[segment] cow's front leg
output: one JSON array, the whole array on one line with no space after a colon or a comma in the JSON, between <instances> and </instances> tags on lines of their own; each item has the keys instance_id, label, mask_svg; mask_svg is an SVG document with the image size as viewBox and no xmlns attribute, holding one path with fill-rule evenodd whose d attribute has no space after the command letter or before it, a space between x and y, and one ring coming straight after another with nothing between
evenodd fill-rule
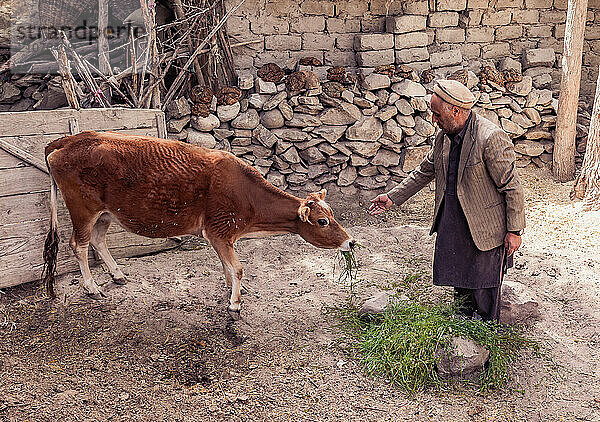
<instances>
[{"instance_id":1,"label":"cow's front leg","mask_svg":"<svg viewBox=\"0 0 600 422\"><path fill-rule=\"evenodd\" d=\"M225 275L227 285L231 287L230 303L228 307L228 312L234 320L240 320L241 300L241 281L243 274L242 266L233 248L233 242L218 240L210 240L213 247L216 251L221 261Z\"/></svg>"}]
</instances>

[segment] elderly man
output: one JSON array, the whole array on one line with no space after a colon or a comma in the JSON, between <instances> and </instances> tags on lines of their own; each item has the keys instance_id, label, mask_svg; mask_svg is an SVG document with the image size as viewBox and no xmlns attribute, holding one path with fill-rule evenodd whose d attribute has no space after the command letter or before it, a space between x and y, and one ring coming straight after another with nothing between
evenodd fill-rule
<instances>
[{"instance_id":1,"label":"elderly man","mask_svg":"<svg viewBox=\"0 0 600 422\"><path fill-rule=\"evenodd\" d=\"M437 232L434 256L433 281L436 286L454 286L455 294L464 304L462 310L467 316L480 317L485 320L498 320L501 282L506 268L512 265L512 254L521 246L521 233L525 226L524 203L523 191L516 173L513 144L507 134L495 124L471 111L476 98L463 84L453 80L441 80L436 83L430 104L434 121L440 129L432 148L417 168L402 182L387 193L379 195L371 201L370 213L376 215L388 209L394 204L399 205L403 203L434 179L436 183L434 220L430 233Z\"/></svg>"}]
</instances>

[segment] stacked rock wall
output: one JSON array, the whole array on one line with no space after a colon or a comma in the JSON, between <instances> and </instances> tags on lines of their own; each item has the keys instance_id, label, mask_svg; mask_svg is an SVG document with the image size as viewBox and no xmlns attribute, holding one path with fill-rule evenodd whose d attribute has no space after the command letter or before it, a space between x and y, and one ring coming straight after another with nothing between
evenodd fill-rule
<instances>
[{"instance_id":1,"label":"stacked rock wall","mask_svg":"<svg viewBox=\"0 0 600 422\"><path fill-rule=\"evenodd\" d=\"M419 72L405 65L396 66L382 65L358 76L346 72L344 68L316 65L315 58L303 58L296 66L296 71L287 74L273 62L263 66L255 72L244 71L239 74L239 88L234 95L214 94L199 86L199 92L192 91L191 101L182 97L168 107L168 130L171 137L207 147L228 150L251 164L272 183L281 188L296 191L313 191L323 187L348 193L364 190L388 189L403 178L420 162L431 147L435 132L428 100L433 88L434 76L426 70ZM484 67L478 75L463 67L448 76L460 80L475 93L477 100L474 110L503 128L514 141L518 167L534 165L541 167L551 164L557 103L550 89L535 89L532 76L523 76L520 62L506 58L500 65L501 71L493 67ZM585 137L578 137L578 150L585 149ZM536 67L533 52L526 66ZM361 34L359 45L366 45Z\"/></svg>"},{"instance_id":2,"label":"stacked rock wall","mask_svg":"<svg viewBox=\"0 0 600 422\"><path fill-rule=\"evenodd\" d=\"M559 66L562 53L567 4L567 0L463 0L397 1L392 2L386 19L386 0L301 0L248 0L228 22L228 30L234 43L251 43L233 48L238 69L255 69L270 62L293 66L301 56L314 56L327 65L337 65L349 67L373 67L377 64L408 64L417 69L432 68L447 72L457 65L468 66L476 73L482 65L508 57L520 59L526 50L550 48L556 55L548 77L535 79L536 88L557 89L560 79ZM594 94L598 65L600 61L600 0L590 0L585 38L582 78L582 95L590 98ZM378 45L355 44L356 34L388 34L394 37L372 38ZM229 0L230 6L237 2ZM535 77L535 70L529 75Z\"/></svg>"}]
</instances>

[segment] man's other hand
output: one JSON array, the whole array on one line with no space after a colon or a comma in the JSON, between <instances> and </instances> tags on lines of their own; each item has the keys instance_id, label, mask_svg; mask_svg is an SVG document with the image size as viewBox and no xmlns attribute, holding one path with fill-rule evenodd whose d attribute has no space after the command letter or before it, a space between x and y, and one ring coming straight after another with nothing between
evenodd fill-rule
<instances>
[{"instance_id":1,"label":"man's other hand","mask_svg":"<svg viewBox=\"0 0 600 422\"><path fill-rule=\"evenodd\" d=\"M507 251L508 256L509 256L515 252L521 246L522 240L521 236L510 232L506 234L504 241L504 246Z\"/></svg>"},{"instance_id":2,"label":"man's other hand","mask_svg":"<svg viewBox=\"0 0 600 422\"><path fill-rule=\"evenodd\" d=\"M371 200L371 205L367 211L372 215L377 215L382 213L389 209L393 204L393 203L387 194L380 194L375 198Z\"/></svg>"}]
</instances>

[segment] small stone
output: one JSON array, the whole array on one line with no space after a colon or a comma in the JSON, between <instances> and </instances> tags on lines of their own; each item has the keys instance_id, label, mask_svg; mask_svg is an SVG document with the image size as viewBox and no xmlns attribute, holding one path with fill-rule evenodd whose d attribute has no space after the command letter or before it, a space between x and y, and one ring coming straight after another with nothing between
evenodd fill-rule
<instances>
[{"instance_id":1,"label":"small stone","mask_svg":"<svg viewBox=\"0 0 600 422\"><path fill-rule=\"evenodd\" d=\"M340 139L346 130L346 126L321 126L317 128L311 133L322 137L331 143L333 143Z\"/></svg>"},{"instance_id":2,"label":"small stone","mask_svg":"<svg viewBox=\"0 0 600 422\"><path fill-rule=\"evenodd\" d=\"M243 90L248 90L253 88L254 86L254 78L252 74L248 72L240 72L238 76L238 87Z\"/></svg>"},{"instance_id":3,"label":"small stone","mask_svg":"<svg viewBox=\"0 0 600 422\"><path fill-rule=\"evenodd\" d=\"M399 165L400 155L392 151L381 148L377 153L373 159L372 158L371 164L377 166L382 166L387 167Z\"/></svg>"},{"instance_id":4,"label":"small stone","mask_svg":"<svg viewBox=\"0 0 600 422\"><path fill-rule=\"evenodd\" d=\"M393 293L384 291L371 296L363 304L357 313L361 316L370 315L375 315L382 314L390 305L394 305L398 301L409 301L408 297L404 296L396 297Z\"/></svg>"},{"instance_id":5,"label":"small stone","mask_svg":"<svg viewBox=\"0 0 600 422\"><path fill-rule=\"evenodd\" d=\"M394 106L385 106L385 107L375 114L375 117L385 122L395 116L398 112L397 108Z\"/></svg>"},{"instance_id":6,"label":"small stone","mask_svg":"<svg viewBox=\"0 0 600 422\"><path fill-rule=\"evenodd\" d=\"M525 138L529 140L552 140L553 138L552 134L550 132L540 129L534 129L527 131L525 134Z\"/></svg>"},{"instance_id":7,"label":"small stone","mask_svg":"<svg viewBox=\"0 0 600 422\"><path fill-rule=\"evenodd\" d=\"M526 116L522 114L518 114L516 113L512 115L511 120L518 125L523 128L526 129L530 128L534 126L534 123Z\"/></svg>"},{"instance_id":8,"label":"small stone","mask_svg":"<svg viewBox=\"0 0 600 422\"><path fill-rule=\"evenodd\" d=\"M315 146L308 148L299 152L300 157L305 160L309 164L314 164L321 163L326 161L325 155L320 152Z\"/></svg>"},{"instance_id":9,"label":"small stone","mask_svg":"<svg viewBox=\"0 0 600 422\"><path fill-rule=\"evenodd\" d=\"M359 167L368 165L369 164L369 160L368 159L355 154L353 154L350 158L350 164L355 167Z\"/></svg>"},{"instance_id":10,"label":"small stone","mask_svg":"<svg viewBox=\"0 0 600 422\"><path fill-rule=\"evenodd\" d=\"M386 75L376 73L372 73L365 77L362 83L362 88L368 90L375 90L389 88L391 84L390 78Z\"/></svg>"},{"instance_id":11,"label":"small stone","mask_svg":"<svg viewBox=\"0 0 600 422\"><path fill-rule=\"evenodd\" d=\"M268 95L263 95L256 93L254 93L249 96L248 101L250 106L259 110L263 107L265 102L270 98Z\"/></svg>"},{"instance_id":12,"label":"small stone","mask_svg":"<svg viewBox=\"0 0 600 422\"><path fill-rule=\"evenodd\" d=\"M396 115L396 122L397 120L398 124L404 128L414 128L415 126L415 120L411 115L407 116Z\"/></svg>"},{"instance_id":13,"label":"small stone","mask_svg":"<svg viewBox=\"0 0 600 422\"><path fill-rule=\"evenodd\" d=\"M544 146L538 142L531 140L525 140L521 141L517 141L515 144L515 152L532 157L541 155L544 151Z\"/></svg>"},{"instance_id":14,"label":"small stone","mask_svg":"<svg viewBox=\"0 0 600 422\"><path fill-rule=\"evenodd\" d=\"M523 66L527 68L539 66L552 67L556 59L555 51L551 48L542 48L538 49L523 50Z\"/></svg>"},{"instance_id":15,"label":"small stone","mask_svg":"<svg viewBox=\"0 0 600 422\"><path fill-rule=\"evenodd\" d=\"M507 91L515 95L526 97L531 91L533 87L532 80L531 76L524 76L521 82L507 82L505 85Z\"/></svg>"},{"instance_id":16,"label":"small stone","mask_svg":"<svg viewBox=\"0 0 600 422\"><path fill-rule=\"evenodd\" d=\"M308 140L310 136L307 132L294 128L289 128L283 127L285 128L273 129L272 133L280 139L291 142L300 142Z\"/></svg>"},{"instance_id":17,"label":"small stone","mask_svg":"<svg viewBox=\"0 0 600 422\"><path fill-rule=\"evenodd\" d=\"M432 136L435 132L435 129L433 125L418 115L414 120L415 122L415 127L414 127L417 134L421 136L426 137Z\"/></svg>"},{"instance_id":18,"label":"small stone","mask_svg":"<svg viewBox=\"0 0 600 422\"><path fill-rule=\"evenodd\" d=\"M392 85L392 90L398 94L405 97L423 97L426 95L426 91L424 87L420 84L407 79L404 79L402 82L396 83Z\"/></svg>"},{"instance_id":19,"label":"small stone","mask_svg":"<svg viewBox=\"0 0 600 422\"><path fill-rule=\"evenodd\" d=\"M266 111L271 110L272 110L278 107L281 102L287 97L287 93L284 91L285 92L280 92L270 97L263 105L262 109Z\"/></svg>"},{"instance_id":20,"label":"small stone","mask_svg":"<svg viewBox=\"0 0 600 422\"><path fill-rule=\"evenodd\" d=\"M421 112L425 112L428 108L427 100L425 98L421 97L414 97L410 99L410 105L416 110Z\"/></svg>"},{"instance_id":21,"label":"small stone","mask_svg":"<svg viewBox=\"0 0 600 422\"><path fill-rule=\"evenodd\" d=\"M552 96L552 91L548 90L549 89L545 89L543 90L538 90L539 94L539 98L537 104L543 106L547 106L551 104L553 99Z\"/></svg>"},{"instance_id":22,"label":"small stone","mask_svg":"<svg viewBox=\"0 0 600 422\"><path fill-rule=\"evenodd\" d=\"M191 126L195 129L199 131L205 132L209 132L214 129L219 127L221 123L219 119L214 114L210 114L206 117L202 117L194 114L191 118Z\"/></svg>"},{"instance_id":23,"label":"small stone","mask_svg":"<svg viewBox=\"0 0 600 422\"><path fill-rule=\"evenodd\" d=\"M450 342L448 350L438 350L436 357L436 364L438 371L441 375L452 376L467 376L471 374L479 373L483 371L484 365L488 360L490 352L484 347L474 342L473 340L457 336L453 336Z\"/></svg>"},{"instance_id":24,"label":"small stone","mask_svg":"<svg viewBox=\"0 0 600 422\"><path fill-rule=\"evenodd\" d=\"M423 145L427 143L427 138L417 134L413 134L415 135L407 136L404 138L407 145L412 146L418 146Z\"/></svg>"},{"instance_id":25,"label":"small stone","mask_svg":"<svg viewBox=\"0 0 600 422\"><path fill-rule=\"evenodd\" d=\"M355 105L344 102L341 103L339 108L331 108L326 110L320 115L320 119L323 124L328 125L337 125L335 126L353 124L362 117L362 113L360 111Z\"/></svg>"},{"instance_id":26,"label":"small stone","mask_svg":"<svg viewBox=\"0 0 600 422\"><path fill-rule=\"evenodd\" d=\"M520 62L516 60L509 57L502 59L499 64L499 70L503 72L509 70L515 71L518 73L522 73L522 66Z\"/></svg>"},{"instance_id":27,"label":"small stone","mask_svg":"<svg viewBox=\"0 0 600 422\"><path fill-rule=\"evenodd\" d=\"M375 156L381 145L375 142L349 142L345 144L351 152L359 155L363 157L368 158Z\"/></svg>"},{"instance_id":28,"label":"small stone","mask_svg":"<svg viewBox=\"0 0 600 422\"><path fill-rule=\"evenodd\" d=\"M267 82L260 78L256 78L255 83L255 87L258 94L274 94L278 93L276 85L274 82Z\"/></svg>"},{"instance_id":29,"label":"small stone","mask_svg":"<svg viewBox=\"0 0 600 422\"><path fill-rule=\"evenodd\" d=\"M190 117L189 115L178 119L172 119L167 122L167 128L168 132L171 132L180 133L190 121Z\"/></svg>"},{"instance_id":30,"label":"small stone","mask_svg":"<svg viewBox=\"0 0 600 422\"><path fill-rule=\"evenodd\" d=\"M508 280L503 280L501 291L502 299L500 309L500 323L504 324L513 325L540 319L541 315L539 309L539 304L525 286L520 283Z\"/></svg>"},{"instance_id":31,"label":"small stone","mask_svg":"<svg viewBox=\"0 0 600 422\"><path fill-rule=\"evenodd\" d=\"M248 109L245 113L241 113L231 122L231 126L235 128L242 129L253 129L257 127L260 122L259 115L255 109Z\"/></svg>"},{"instance_id":32,"label":"small stone","mask_svg":"<svg viewBox=\"0 0 600 422\"><path fill-rule=\"evenodd\" d=\"M20 89L14 84L8 82L4 82L0 87L0 103L12 103L21 97L21 93ZM64 96L64 91L63 94Z\"/></svg>"},{"instance_id":33,"label":"small stone","mask_svg":"<svg viewBox=\"0 0 600 422\"><path fill-rule=\"evenodd\" d=\"M291 164L298 163L300 162L300 158L297 151L295 147L291 146L293 147L288 148L284 153L280 155L283 160Z\"/></svg>"},{"instance_id":34,"label":"small stone","mask_svg":"<svg viewBox=\"0 0 600 422\"><path fill-rule=\"evenodd\" d=\"M415 169L424 159L431 148L430 146L426 145L427 146L407 147L406 150L402 170L407 173L408 173Z\"/></svg>"},{"instance_id":35,"label":"small stone","mask_svg":"<svg viewBox=\"0 0 600 422\"><path fill-rule=\"evenodd\" d=\"M353 103L355 95L353 92L344 89L341 93L341 98L349 103Z\"/></svg>"},{"instance_id":36,"label":"small stone","mask_svg":"<svg viewBox=\"0 0 600 422\"><path fill-rule=\"evenodd\" d=\"M267 174L266 178L268 182L277 187L283 189L287 186L285 182L285 176L282 174L276 171L272 171Z\"/></svg>"},{"instance_id":37,"label":"small stone","mask_svg":"<svg viewBox=\"0 0 600 422\"><path fill-rule=\"evenodd\" d=\"M188 101L185 97L181 97L174 101L173 101L167 105L167 119L179 119L185 116L190 116L191 112L190 106Z\"/></svg>"},{"instance_id":38,"label":"small stone","mask_svg":"<svg viewBox=\"0 0 600 422\"><path fill-rule=\"evenodd\" d=\"M278 107L282 114L285 120L291 120L293 117L293 110L291 106L289 105L287 101L282 101L279 105Z\"/></svg>"},{"instance_id":39,"label":"small stone","mask_svg":"<svg viewBox=\"0 0 600 422\"><path fill-rule=\"evenodd\" d=\"M283 127L285 123L284 118L280 110L274 109L275 110L270 110L263 113L260 117L260 121L263 126L268 129L271 129Z\"/></svg>"},{"instance_id":40,"label":"small stone","mask_svg":"<svg viewBox=\"0 0 600 422\"><path fill-rule=\"evenodd\" d=\"M321 121L318 117L308 114L298 113L294 113L294 118L286 122L286 125L290 127L299 127L303 128L308 127L314 127L319 126L323 123Z\"/></svg>"},{"instance_id":41,"label":"small stone","mask_svg":"<svg viewBox=\"0 0 600 422\"><path fill-rule=\"evenodd\" d=\"M406 116L414 114L415 111L412 105L404 98L402 98L397 101L394 104L397 109L399 113Z\"/></svg>"},{"instance_id":42,"label":"small stone","mask_svg":"<svg viewBox=\"0 0 600 422\"><path fill-rule=\"evenodd\" d=\"M383 128L383 133L382 137L390 140L394 143L401 143L402 139L403 132L401 127L393 120L389 120L384 123Z\"/></svg>"},{"instance_id":43,"label":"small stone","mask_svg":"<svg viewBox=\"0 0 600 422\"><path fill-rule=\"evenodd\" d=\"M371 141L375 141L380 138L383 134L383 128L381 122L377 119L373 117L364 117L348 128L346 132L346 138L350 140Z\"/></svg>"},{"instance_id":44,"label":"small stone","mask_svg":"<svg viewBox=\"0 0 600 422\"><path fill-rule=\"evenodd\" d=\"M213 134L216 139L220 141L224 140L234 135L234 132L231 130L222 128L218 128L213 130Z\"/></svg>"},{"instance_id":45,"label":"small stone","mask_svg":"<svg viewBox=\"0 0 600 422\"><path fill-rule=\"evenodd\" d=\"M501 118L500 121L502 129L511 135L515 135L512 137L517 137L523 135L525 132L525 130L510 120L505 118Z\"/></svg>"},{"instance_id":46,"label":"small stone","mask_svg":"<svg viewBox=\"0 0 600 422\"><path fill-rule=\"evenodd\" d=\"M339 186L348 186L352 184L356 179L357 177L357 173L355 167L351 166L347 166L346 168L341 171L338 177L337 184Z\"/></svg>"},{"instance_id":47,"label":"small stone","mask_svg":"<svg viewBox=\"0 0 600 422\"><path fill-rule=\"evenodd\" d=\"M188 143L211 149L217 145L217 142L212 134L198 131L194 129L188 129L187 141Z\"/></svg>"},{"instance_id":48,"label":"small stone","mask_svg":"<svg viewBox=\"0 0 600 422\"><path fill-rule=\"evenodd\" d=\"M217 107L217 115L218 119L222 122L227 122L232 120L237 117L240 111L241 107L240 103L238 102L231 105L221 105Z\"/></svg>"},{"instance_id":49,"label":"small stone","mask_svg":"<svg viewBox=\"0 0 600 422\"><path fill-rule=\"evenodd\" d=\"M273 133L262 125L258 125L252 132L254 138L261 144L267 148L272 148L276 143L278 139Z\"/></svg>"},{"instance_id":50,"label":"small stone","mask_svg":"<svg viewBox=\"0 0 600 422\"><path fill-rule=\"evenodd\" d=\"M513 112L508 108L500 108L495 110L496 114L501 118L509 118L512 116Z\"/></svg>"},{"instance_id":51,"label":"small stone","mask_svg":"<svg viewBox=\"0 0 600 422\"><path fill-rule=\"evenodd\" d=\"M354 97L353 102L355 105L363 109L367 109L372 107L374 105L373 102L367 100L367 99L360 97Z\"/></svg>"}]
</instances>

